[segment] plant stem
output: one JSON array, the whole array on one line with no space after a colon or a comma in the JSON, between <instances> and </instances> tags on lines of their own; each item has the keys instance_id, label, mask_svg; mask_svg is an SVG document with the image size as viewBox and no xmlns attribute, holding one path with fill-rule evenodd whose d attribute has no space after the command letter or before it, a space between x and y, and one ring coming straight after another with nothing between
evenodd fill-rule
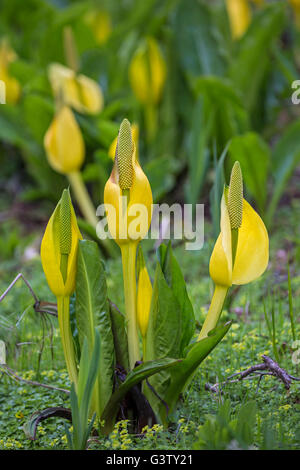
<instances>
[{"instance_id":1,"label":"plant stem","mask_svg":"<svg viewBox=\"0 0 300 470\"><path fill-rule=\"evenodd\" d=\"M77 384L77 368L72 334L70 325L69 302L69 296L65 297L58 297L57 301L58 319L61 337L64 354L68 372L71 383L74 382L76 388Z\"/></svg>"},{"instance_id":2,"label":"plant stem","mask_svg":"<svg viewBox=\"0 0 300 470\"><path fill-rule=\"evenodd\" d=\"M72 172L67 175L79 206L86 220L95 228L98 222L96 215L96 211L92 202L89 195L84 183L80 172Z\"/></svg>"},{"instance_id":3,"label":"plant stem","mask_svg":"<svg viewBox=\"0 0 300 470\"><path fill-rule=\"evenodd\" d=\"M209 331L215 328L217 324L221 314L226 297L229 287L216 285L215 288L210 307L199 335L198 337L198 341L208 336Z\"/></svg>"},{"instance_id":4,"label":"plant stem","mask_svg":"<svg viewBox=\"0 0 300 470\"><path fill-rule=\"evenodd\" d=\"M133 369L136 362L140 360L139 338L138 336L136 298L136 270L135 266L136 262L136 258L137 242L132 242L121 245L121 248L123 271L124 291L127 327L128 348L129 356L130 368Z\"/></svg>"}]
</instances>

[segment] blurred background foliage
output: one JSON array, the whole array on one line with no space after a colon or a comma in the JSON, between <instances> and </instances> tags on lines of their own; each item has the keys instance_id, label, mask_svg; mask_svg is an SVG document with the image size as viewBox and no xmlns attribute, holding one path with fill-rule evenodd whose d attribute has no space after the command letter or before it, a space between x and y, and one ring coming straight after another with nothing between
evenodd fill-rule
<instances>
[{"instance_id":1,"label":"blurred background foliage","mask_svg":"<svg viewBox=\"0 0 300 470\"><path fill-rule=\"evenodd\" d=\"M84 138L86 153L82 174L95 205L102 203L104 185L111 171L113 153L110 147L116 136L120 122L125 117L137 125L139 140L139 158L152 186L155 202L166 200L191 203L210 202L210 211L216 236L218 231L219 203L223 185L233 161L240 160L245 180L246 195L256 206L269 227L288 183L300 162L300 107L292 104L292 82L299 77L300 55L300 3L296 0L273 1L235 0L143 0L101 1L73 0L0 0L0 38L9 53L0 55L0 78L7 83L7 105L0 105L0 152L1 222L21 213L28 223L37 224L47 220L64 187L68 184L64 176L55 172L48 164L43 142L46 133L55 115L55 103L48 74L49 64L58 63L69 66L64 47L64 30L71 26L79 60L79 72L93 79L100 85L104 100L104 107L96 114L74 113ZM6 245L12 251L17 234L13 232ZM37 199L47 211L35 207ZM299 188L293 192L292 197L299 197Z\"/></svg>"}]
</instances>

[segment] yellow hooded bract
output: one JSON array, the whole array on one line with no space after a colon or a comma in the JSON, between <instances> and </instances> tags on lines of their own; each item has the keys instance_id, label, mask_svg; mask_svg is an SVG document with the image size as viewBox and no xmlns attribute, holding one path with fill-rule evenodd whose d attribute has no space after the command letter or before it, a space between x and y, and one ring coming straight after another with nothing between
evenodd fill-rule
<instances>
[{"instance_id":1,"label":"yellow hooded bract","mask_svg":"<svg viewBox=\"0 0 300 470\"><path fill-rule=\"evenodd\" d=\"M246 31L251 21L251 10L249 5L248 0L226 0L226 5L232 36L235 39L239 39Z\"/></svg>"},{"instance_id":2,"label":"yellow hooded bract","mask_svg":"<svg viewBox=\"0 0 300 470\"><path fill-rule=\"evenodd\" d=\"M129 192L129 200L125 214L122 213L122 191L119 185L119 174L115 163L110 177L105 186L104 193L104 201L106 208L107 218L109 230L114 240L120 245L125 244L131 241L138 241L144 238L149 230L152 214L152 193L149 181L136 159L134 150L133 159L133 182ZM139 204L142 212L136 213L133 206ZM134 231L135 224L136 220L138 233L135 237ZM109 206L111 206L115 209L112 211Z\"/></svg>"},{"instance_id":3,"label":"yellow hooded bract","mask_svg":"<svg viewBox=\"0 0 300 470\"><path fill-rule=\"evenodd\" d=\"M41 244L41 259L44 272L50 289L56 297L65 297L69 296L74 292L75 288L77 265L77 258L78 242L82 237L78 227L73 207L70 200L71 217L70 221L71 225L71 243L70 252L68 256L68 266L66 280L64 283L61 271L61 252L62 240L60 240L60 234L64 233L60 224L64 223L60 219L60 215L61 199L55 209L47 225Z\"/></svg>"},{"instance_id":4,"label":"yellow hooded bract","mask_svg":"<svg viewBox=\"0 0 300 470\"><path fill-rule=\"evenodd\" d=\"M81 74L77 75L73 70L57 63L49 65L49 79L55 96L62 100L66 104L73 108L80 113L84 113L97 114L103 109L103 95L100 86L93 80L86 76Z\"/></svg>"},{"instance_id":5,"label":"yellow hooded bract","mask_svg":"<svg viewBox=\"0 0 300 470\"><path fill-rule=\"evenodd\" d=\"M234 267L232 267L231 225L226 200L226 195L224 191L221 203L221 231L214 248L210 261L210 275L216 285L225 286L229 287L233 284L241 285L246 284L256 279L261 276L267 267L269 258L269 243L268 234L263 221L247 201L243 199L243 214L241 227L239 228L238 241Z\"/></svg>"},{"instance_id":6,"label":"yellow hooded bract","mask_svg":"<svg viewBox=\"0 0 300 470\"><path fill-rule=\"evenodd\" d=\"M143 104L157 104L161 97L166 78L166 65L164 59L155 38L147 38L147 40L138 48L131 61L129 69L129 78L131 86L138 100Z\"/></svg>"},{"instance_id":7,"label":"yellow hooded bract","mask_svg":"<svg viewBox=\"0 0 300 470\"><path fill-rule=\"evenodd\" d=\"M100 45L105 44L109 37L112 31L112 25L111 18L108 12L104 10L96 11L98 10L94 10L87 13L84 18L86 23L91 29L95 38L96 42Z\"/></svg>"},{"instance_id":8,"label":"yellow hooded bract","mask_svg":"<svg viewBox=\"0 0 300 470\"><path fill-rule=\"evenodd\" d=\"M117 150L112 172L104 188L104 200L106 211L109 230L113 238L119 246L132 242L137 242L145 237L150 226L152 214L152 191L148 180L139 163L136 158L136 154L135 145L132 138L131 126L128 120L124 119L120 127L118 138Z\"/></svg>"},{"instance_id":9,"label":"yellow hooded bract","mask_svg":"<svg viewBox=\"0 0 300 470\"><path fill-rule=\"evenodd\" d=\"M85 150L83 138L80 129L72 112L68 106L63 106L56 114L44 137L44 145L49 163L54 170L62 174L66 174L78 171L83 163L85 155Z\"/></svg>"},{"instance_id":10,"label":"yellow hooded bract","mask_svg":"<svg viewBox=\"0 0 300 470\"><path fill-rule=\"evenodd\" d=\"M4 81L5 87L5 100L7 104L15 104L18 100L20 96L21 90L19 82L15 78L11 76L9 72L9 68L10 64L16 60L16 56L15 52L11 49L6 41L2 39L0 46L0 80Z\"/></svg>"}]
</instances>

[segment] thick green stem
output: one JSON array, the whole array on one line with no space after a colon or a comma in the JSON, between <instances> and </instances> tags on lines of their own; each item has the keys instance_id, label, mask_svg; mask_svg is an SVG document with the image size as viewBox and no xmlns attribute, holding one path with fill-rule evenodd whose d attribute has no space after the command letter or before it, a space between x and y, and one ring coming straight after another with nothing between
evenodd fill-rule
<instances>
[{"instance_id":1,"label":"thick green stem","mask_svg":"<svg viewBox=\"0 0 300 470\"><path fill-rule=\"evenodd\" d=\"M58 319L61 337L64 355L70 380L72 382L77 386L77 368L72 334L71 330L69 308L69 297L58 297L57 299Z\"/></svg>"},{"instance_id":2,"label":"thick green stem","mask_svg":"<svg viewBox=\"0 0 300 470\"><path fill-rule=\"evenodd\" d=\"M82 179L81 172L74 172L67 175L69 180L75 196L78 204L86 220L94 227L96 227L98 220L96 216L96 211L94 206L91 200L88 192Z\"/></svg>"},{"instance_id":3,"label":"thick green stem","mask_svg":"<svg viewBox=\"0 0 300 470\"><path fill-rule=\"evenodd\" d=\"M124 287L125 303L126 315L127 329L128 347L130 367L132 369L134 368L136 361L140 361L140 353L138 331L137 321L136 294L136 258L137 242L130 242L132 243L127 243L121 246L122 261L123 267L123 275Z\"/></svg>"},{"instance_id":4,"label":"thick green stem","mask_svg":"<svg viewBox=\"0 0 300 470\"><path fill-rule=\"evenodd\" d=\"M199 335L198 337L198 341L206 337L211 330L215 328L217 324L221 314L226 297L229 288L225 286L220 286L216 285L210 307Z\"/></svg>"}]
</instances>

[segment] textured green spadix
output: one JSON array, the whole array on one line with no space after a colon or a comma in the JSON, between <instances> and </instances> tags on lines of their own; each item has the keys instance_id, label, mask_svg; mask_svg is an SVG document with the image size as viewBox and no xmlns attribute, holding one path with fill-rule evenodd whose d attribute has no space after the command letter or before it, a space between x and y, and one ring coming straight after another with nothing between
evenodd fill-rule
<instances>
[{"instance_id":1,"label":"textured green spadix","mask_svg":"<svg viewBox=\"0 0 300 470\"><path fill-rule=\"evenodd\" d=\"M66 255L70 254L71 250L72 240L71 219L71 215L70 196L68 190L64 190L62 195L60 207L60 222L59 227L60 233L59 231L60 237L59 236L60 243L60 253Z\"/></svg>"},{"instance_id":2,"label":"textured green spadix","mask_svg":"<svg viewBox=\"0 0 300 470\"><path fill-rule=\"evenodd\" d=\"M122 190L130 189L133 183L133 167L132 163L133 145L132 135L130 123L127 119L124 119L121 124L118 137L116 152L116 158L119 177L119 185Z\"/></svg>"},{"instance_id":3,"label":"textured green spadix","mask_svg":"<svg viewBox=\"0 0 300 470\"><path fill-rule=\"evenodd\" d=\"M231 226L232 229L237 229L241 226L242 222L243 195L243 182L241 169L240 165L238 161L236 161L232 169L231 174L228 195L228 209Z\"/></svg>"}]
</instances>

